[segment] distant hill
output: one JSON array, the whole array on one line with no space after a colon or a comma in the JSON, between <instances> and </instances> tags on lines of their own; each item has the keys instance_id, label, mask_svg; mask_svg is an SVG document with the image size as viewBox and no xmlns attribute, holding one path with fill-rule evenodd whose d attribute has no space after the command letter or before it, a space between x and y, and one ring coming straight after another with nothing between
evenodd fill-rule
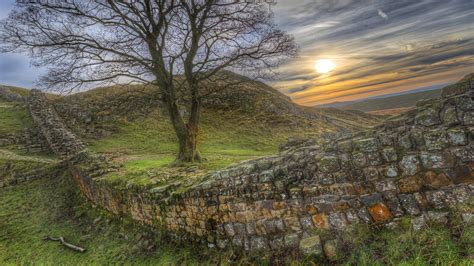
<instances>
[{"instance_id":1,"label":"distant hill","mask_svg":"<svg viewBox=\"0 0 474 266\"><path fill-rule=\"evenodd\" d=\"M417 89L400 93L391 94L373 97L357 101L337 102L316 106L319 107L332 107L347 110L356 110L368 112L392 109L406 109L415 106L417 102L421 100L437 98L441 96L441 88L448 84L443 84L433 87L429 87Z\"/></svg>"}]
</instances>

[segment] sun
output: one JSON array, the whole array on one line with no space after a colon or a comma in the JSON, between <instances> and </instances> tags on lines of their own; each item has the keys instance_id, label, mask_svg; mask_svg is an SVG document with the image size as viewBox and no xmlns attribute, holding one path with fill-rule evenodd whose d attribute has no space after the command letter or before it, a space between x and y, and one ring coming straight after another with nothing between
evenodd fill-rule
<instances>
[{"instance_id":1,"label":"sun","mask_svg":"<svg viewBox=\"0 0 474 266\"><path fill-rule=\"evenodd\" d=\"M328 73L333 70L336 66L334 62L330 59L319 59L321 60L317 60L315 64L315 69L317 73L325 74Z\"/></svg>"}]
</instances>

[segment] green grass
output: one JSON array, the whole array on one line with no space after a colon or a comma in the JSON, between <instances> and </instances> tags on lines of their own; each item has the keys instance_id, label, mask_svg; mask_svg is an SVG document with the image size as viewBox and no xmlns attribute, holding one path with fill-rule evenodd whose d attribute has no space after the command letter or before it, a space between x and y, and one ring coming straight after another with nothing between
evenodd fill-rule
<instances>
[{"instance_id":1,"label":"green grass","mask_svg":"<svg viewBox=\"0 0 474 266\"><path fill-rule=\"evenodd\" d=\"M3 135L16 133L22 130L22 129L30 127L32 123L31 119L26 108L27 107L16 105L13 103L2 101L0 99L0 136Z\"/></svg>"},{"instance_id":2,"label":"green grass","mask_svg":"<svg viewBox=\"0 0 474 266\"><path fill-rule=\"evenodd\" d=\"M318 133L302 127L278 126L270 128L260 124L251 118L245 117L236 112L228 112L204 111L200 130L199 149L205 159L203 163L198 165L192 164L181 167L181 174L188 175L188 167L198 168L200 174L208 171L223 168L233 163L276 153L278 149L278 145L286 140L290 136L317 136ZM149 184L154 182L152 178L148 178L150 172L160 169L166 172L175 171L179 176L180 168L170 169L175 157L178 147L172 126L168 119L157 110L144 118L135 120L132 122L123 120L115 123L119 130L114 134L104 139L89 139L90 147L93 152L110 154L117 162L122 164L121 170L112 174L107 178L116 181L120 179L137 184Z\"/></svg>"},{"instance_id":3,"label":"green grass","mask_svg":"<svg viewBox=\"0 0 474 266\"><path fill-rule=\"evenodd\" d=\"M346 265L471 265L472 261L467 257L472 254L474 228L472 221L470 225L462 224L448 226L441 224L433 223L428 225L425 229L418 231L413 231L408 227L396 229L389 229L375 230L364 227L359 228L355 233L350 236L351 242L345 244L343 248L345 253L341 257L340 262Z\"/></svg>"},{"instance_id":4,"label":"green grass","mask_svg":"<svg viewBox=\"0 0 474 266\"><path fill-rule=\"evenodd\" d=\"M35 181L11 188L1 190L0 205L0 265L18 264L51 265L79 265L121 263L145 265L173 265L179 263L199 265L202 261L217 263L209 253L209 257L204 258L190 246L180 249L178 245L170 245L166 239L161 240L159 232L153 231L133 223L126 219L116 219L84 202L67 175ZM80 253L67 249L56 242L42 241L45 234L56 237L63 236L68 241L87 249L86 253ZM220 256L214 256L218 260Z\"/></svg>"}]
</instances>

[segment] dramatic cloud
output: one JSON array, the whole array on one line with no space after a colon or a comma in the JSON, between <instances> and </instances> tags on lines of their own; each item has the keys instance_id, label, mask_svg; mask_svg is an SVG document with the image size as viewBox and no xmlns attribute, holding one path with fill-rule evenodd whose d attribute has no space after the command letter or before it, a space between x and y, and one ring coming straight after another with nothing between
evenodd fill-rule
<instances>
[{"instance_id":1,"label":"dramatic cloud","mask_svg":"<svg viewBox=\"0 0 474 266\"><path fill-rule=\"evenodd\" d=\"M474 1L470 0L423 1L403 0L396 1L388 0L347 0L343 1L307 0L298 1L280 0L276 8L275 15L280 26L294 35L300 47L300 56L283 65L280 70L280 80L273 82L276 87L287 93L298 103L309 105L338 101L350 100L455 81L464 75L474 71ZM314 70L314 61L321 58L332 59L338 67L328 75L317 74Z\"/></svg>"}]
</instances>

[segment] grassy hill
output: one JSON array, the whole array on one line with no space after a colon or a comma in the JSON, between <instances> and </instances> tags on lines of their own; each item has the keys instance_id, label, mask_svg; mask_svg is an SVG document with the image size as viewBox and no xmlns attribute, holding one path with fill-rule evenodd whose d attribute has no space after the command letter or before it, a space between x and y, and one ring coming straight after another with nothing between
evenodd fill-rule
<instances>
[{"instance_id":1,"label":"grassy hill","mask_svg":"<svg viewBox=\"0 0 474 266\"><path fill-rule=\"evenodd\" d=\"M394 96L375 99L370 99L358 102L352 103L341 108L345 110L349 109L364 111L364 112L380 110L402 108L410 107L414 107L418 101L422 100L433 99L441 96L441 89L432 90L412 93Z\"/></svg>"},{"instance_id":2,"label":"grassy hill","mask_svg":"<svg viewBox=\"0 0 474 266\"><path fill-rule=\"evenodd\" d=\"M375 98L358 101L348 102L340 102L323 105L321 106L332 106L344 110L357 110L370 113L370 114L383 115L397 115L414 107L418 101L433 99L441 96L442 88L432 89L421 91L416 90L398 95L382 96ZM465 82L471 77L474 76L474 73L467 75L462 79L456 83L449 86L466 86Z\"/></svg>"},{"instance_id":3,"label":"grassy hill","mask_svg":"<svg viewBox=\"0 0 474 266\"><path fill-rule=\"evenodd\" d=\"M263 83L249 80L244 77L231 73L226 73L230 79L245 80L237 86L210 95L205 99L198 142L200 150L206 160L203 164L186 166L181 172L167 167L173 162L177 149L177 141L171 124L161 102L158 97L156 88L140 86L123 86L103 87L55 99L56 108L70 128L88 143L91 150L105 155L122 165L121 171L117 172L111 178L135 184L152 184L167 176L171 179L178 179L184 171L188 177L190 172L199 175L207 171L224 167L235 162L272 154L278 151L278 146L291 136L321 140L327 136L336 136L364 129L377 124L383 120L378 116L370 115L357 111L347 111L330 108L317 109L296 105L285 95Z\"/></svg>"}]
</instances>

